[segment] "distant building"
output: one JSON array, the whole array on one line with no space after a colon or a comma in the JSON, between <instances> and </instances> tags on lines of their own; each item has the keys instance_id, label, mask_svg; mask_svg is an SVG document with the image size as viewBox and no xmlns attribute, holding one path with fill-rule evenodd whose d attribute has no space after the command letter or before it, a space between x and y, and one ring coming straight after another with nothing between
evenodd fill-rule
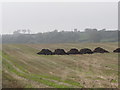
<instances>
[{"instance_id":1,"label":"distant building","mask_svg":"<svg viewBox=\"0 0 120 90\"><path fill-rule=\"evenodd\" d=\"M13 34L30 34L32 32L28 29L19 29L15 31L14 30Z\"/></svg>"},{"instance_id":2,"label":"distant building","mask_svg":"<svg viewBox=\"0 0 120 90\"><path fill-rule=\"evenodd\" d=\"M86 28L85 31L86 32L90 32L97 31L97 29Z\"/></svg>"},{"instance_id":3,"label":"distant building","mask_svg":"<svg viewBox=\"0 0 120 90\"><path fill-rule=\"evenodd\" d=\"M77 29L75 27L74 32L77 32Z\"/></svg>"}]
</instances>

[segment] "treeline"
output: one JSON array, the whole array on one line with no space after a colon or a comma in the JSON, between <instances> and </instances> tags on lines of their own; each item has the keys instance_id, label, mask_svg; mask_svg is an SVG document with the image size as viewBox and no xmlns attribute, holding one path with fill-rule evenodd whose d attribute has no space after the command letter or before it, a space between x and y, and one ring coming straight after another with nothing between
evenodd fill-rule
<instances>
[{"instance_id":1,"label":"treeline","mask_svg":"<svg viewBox=\"0 0 120 90\"><path fill-rule=\"evenodd\" d=\"M91 29L85 29L85 31L83 32L77 31L77 29L73 30L75 31L63 31L57 32L59 31L55 30L51 32L42 33L32 34L28 33L30 34L26 33L28 34L24 33L13 33L12 35L8 34L6 35L2 35L2 43L72 43L87 42L118 42L118 34L120 31L116 30L109 31L104 29L103 30Z\"/></svg>"}]
</instances>

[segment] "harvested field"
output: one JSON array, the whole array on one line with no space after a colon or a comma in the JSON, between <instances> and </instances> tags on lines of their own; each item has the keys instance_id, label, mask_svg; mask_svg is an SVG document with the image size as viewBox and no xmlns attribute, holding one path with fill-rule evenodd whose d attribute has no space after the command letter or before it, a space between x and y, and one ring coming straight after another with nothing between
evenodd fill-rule
<instances>
[{"instance_id":1,"label":"harvested field","mask_svg":"<svg viewBox=\"0 0 120 90\"><path fill-rule=\"evenodd\" d=\"M80 44L80 43L75 44L71 43L69 43L64 44L3 44L2 47L2 56L3 72L2 70L3 78L3 88L114 88L118 87L118 54L120 53L114 53L113 50L114 50L118 47L118 43L84 43ZM44 48L46 48L52 51L53 51L57 48L61 48L65 50L66 52L70 50L71 48L75 48L79 50L83 48L88 48L92 50L93 50L97 47L101 47L109 51L111 53L100 53L76 55L39 55L35 53L37 53Z\"/></svg>"}]
</instances>

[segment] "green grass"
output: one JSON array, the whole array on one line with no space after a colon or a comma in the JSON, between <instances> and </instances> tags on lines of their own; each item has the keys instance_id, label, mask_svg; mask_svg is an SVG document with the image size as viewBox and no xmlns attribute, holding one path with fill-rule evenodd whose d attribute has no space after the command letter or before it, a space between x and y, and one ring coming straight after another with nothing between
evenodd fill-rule
<instances>
[{"instance_id":1,"label":"green grass","mask_svg":"<svg viewBox=\"0 0 120 90\"><path fill-rule=\"evenodd\" d=\"M34 80L44 84L50 86L57 88L68 88L68 86L63 85L59 85L55 83L48 80L44 80L43 78L46 78L59 81L62 82L68 83L72 85L79 86L80 86L80 84L76 82L72 81L68 80L70 81L67 80L63 81L58 78L45 76L32 74L27 75L29 74L25 74L29 72L27 72L22 68L22 69L21 68L21 67L16 67L19 68L21 70L24 70L22 71L25 72L25 73L24 73L18 72L15 68L14 69L12 65L5 61L7 60L4 59L3 60L3 65L5 65L7 69L11 72L16 74L17 75L25 78ZM4 55L3 54L4 58L6 58L8 60L11 60L9 58ZM81 87L82 87L82 86L81 85Z\"/></svg>"},{"instance_id":2,"label":"green grass","mask_svg":"<svg viewBox=\"0 0 120 90\"><path fill-rule=\"evenodd\" d=\"M63 85L59 85L53 82L46 80L43 79L39 77L35 77L35 76L22 73L18 72L17 70L12 67L12 65L11 65L7 62L4 60L3 63L9 71L16 74L17 75L25 78L34 80L47 85L50 86L52 86L56 88L61 88L59 87L64 88L69 88L67 86Z\"/></svg>"}]
</instances>

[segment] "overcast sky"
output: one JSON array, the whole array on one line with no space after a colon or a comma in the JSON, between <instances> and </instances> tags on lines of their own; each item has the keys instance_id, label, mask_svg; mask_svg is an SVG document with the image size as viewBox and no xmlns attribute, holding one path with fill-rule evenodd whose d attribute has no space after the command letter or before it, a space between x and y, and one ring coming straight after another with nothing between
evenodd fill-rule
<instances>
[{"instance_id":1,"label":"overcast sky","mask_svg":"<svg viewBox=\"0 0 120 90\"><path fill-rule=\"evenodd\" d=\"M6 3L2 4L2 31L3 34L10 33L18 29L30 29L33 33L42 32L52 31L56 29L59 31L63 30L68 31L70 31L76 28L81 31L85 29L86 28L93 28L102 29L104 28L112 30L113 29L117 29L118 27L118 9L117 2L55 2L41 2L37 3L37 2L32 3L28 2L20 3L14 3L10 2L12 3Z\"/></svg>"}]
</instances>

